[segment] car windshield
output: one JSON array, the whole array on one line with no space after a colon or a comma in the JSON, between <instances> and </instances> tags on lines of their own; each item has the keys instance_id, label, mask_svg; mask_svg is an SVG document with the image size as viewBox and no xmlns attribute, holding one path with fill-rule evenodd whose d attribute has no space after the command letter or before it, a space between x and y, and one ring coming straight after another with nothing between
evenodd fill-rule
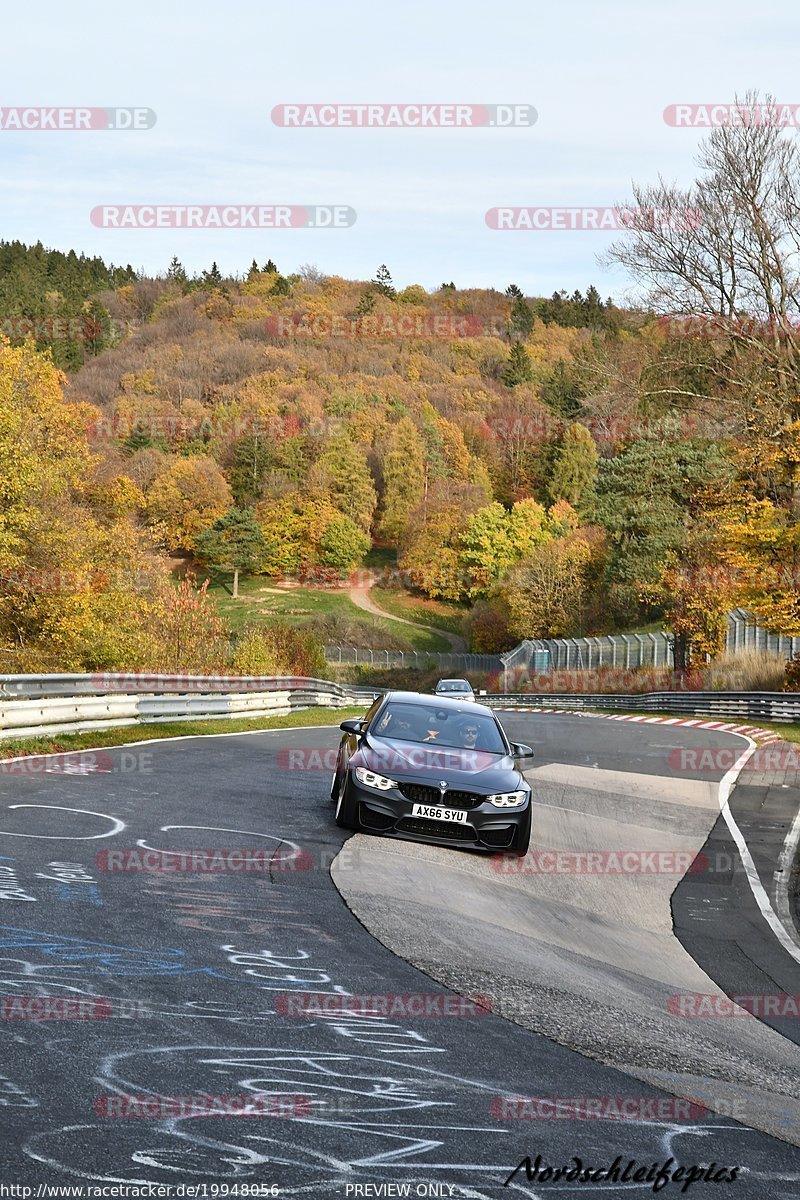
<instances>
[{"instance_id":1,"label":"car windshield","mask_svg":"<svg viewBox=\"0 0 800 1200\"><path fill-rule=\"evenodd\" d=\"M494 718L481 713L469 714L462 711L438 708L434 705L412 704L397 701L389 703L381 714L373 731L377 736L424 744L472 749L494 754L508 754Z\"/></svg>"},{"instance_id":2,"label":"car windshield","mask_svg":"<svg viewBox=\"0 0 800 1200\"><path fill-rule=\"evenodd\" d=\"M438 690L441 692L447 691L454 692L469 692L472 690L469 684L464 681L442 681L439 685Z\"/></svg>"}]
</instances>

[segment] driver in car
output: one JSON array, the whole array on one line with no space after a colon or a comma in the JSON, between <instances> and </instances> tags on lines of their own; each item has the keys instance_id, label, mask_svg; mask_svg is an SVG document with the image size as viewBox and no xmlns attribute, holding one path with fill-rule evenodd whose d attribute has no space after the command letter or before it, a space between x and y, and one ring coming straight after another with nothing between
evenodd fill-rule
<instances>
[{"instance_id":1,"label":"driver in car","mask_svg":"<svg viewBox=\"0 0 800 1200\"><path fill-rule=\"evenodd\" d=\"M478 724L473 720L468 720L461 725L459 732L462 744L465 749L476 749L480 731Z\"/></svg>"},{"instance_id":2,"label":"driver in car","mask_svg":"<svg viewBox=\"0 0 800 1200\"><path fill-rule=\"evenodd\" d=\"M414 725L409 716L403 713L396 713L388 712L379 726L378 733L403 740L417 741Z\"/></svg>"}]
</instances>

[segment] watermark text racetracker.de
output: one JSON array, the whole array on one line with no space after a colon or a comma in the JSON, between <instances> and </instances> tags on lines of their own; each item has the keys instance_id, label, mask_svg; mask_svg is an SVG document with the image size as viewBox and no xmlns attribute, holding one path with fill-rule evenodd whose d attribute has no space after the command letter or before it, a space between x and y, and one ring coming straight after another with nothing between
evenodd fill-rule
<instances>
[{"instance_id":1,"label":"watermark text racetracker.de","mask_svg":"<svg viewBox=\"0 0 800 1200\"><path fill-rule=\"evenodd\" d=\"M351 317L333 314L302 313L289 316L271 316L266 318L264 325L266 332L276 338L306 338L310 339L365 338L421 338L426 339L441 338L450 339L494 334L479 317L467 314L425 312L421 313L403 313L367 314Z\"/></svg>"},{"instance_id":2,"label":"watermark text racetracker.de","mask_svg":"<svg viewBox=\"0 0 800 1200\"><path fill-rule=\"evenodd\" d=\"M485 424L485 428L492 437L499 441L522 440L544 443L563 436L573 422L545 409L530 416L490 417ZM627 417L622 418L587 415L581 417L580 424L589 430L595 442L615 442L626 439L663 441L666 436L675 436L675 422L664 418L646 419ZM690 414L681 414L678 420L681 435L689 438L697 435L700 430L700 422L697 416Z\"/></svg>"},{"instance_id":3,"label":"watermark text racetracker.de","mask_svg":"<svg viewBox=\"0 0 800 1200\"><path fill-rule=\"evenodd\" d=\"M620 849L604 850L545 850L530 851L524 858L499 854L492 857L492 865L496 872L507 874L566 875L620 875L624 876L657 875L682 876L705 866L706 860L691 850L679 851Z\"/></svg>"},{"instance_id":4,"label":"watermark text racetracker.de","mask_svg":"<svg viewBox=\"0 0 800 1200\"><path fill-rule=\"evenodd\" d=\"M172 1117L186 1118L205 1117L299 1118L311 1116L313 1112L312 1097L308 1095L261 1093L211 1095L206 1093L175 1096L153 1095L105 1095L96 1098L93 1108L96 1115L108 1119L153 1118Z\"/></svg>"},{"instance_id":5,"label":"watermark text racetracker.de","mask_svg":"<svg viewBox=\"0 0 800 1200\"><path fill-rule=\"evenodd\" d=\"M748 104L724 102L706 102L702 103L674 103L667 106L663 113L664 122L669 126L687 128L729 127L751 127L800 128L800 104L776 102L761 104Z\"/></svg>"},{"instance_id":6,"label":"watermark text racetracker.de","mask_svg":"<svg viewBox=\"0 0 800 1200\"><path fill-rule=\"evenodd\" d=\"M122 872L168 873L191 872L215 874L220 873L250 873L271 874L277 872L306 872L315 866L314 858L308 851L287 847L271 849L228 847L190 848L170 850L138 846L98 851L95 856L96 870L109 873Z\"/></svg>"},{"instance_id":7,"label":"watermark text racetracker.de","mask_svg":"<svg viewBox=\"0 0 800 1200\"><path fill-rule=\"evenodd\" d=\"M102 321L87 314L79 316L66 318L38 316L12 315L0 315L0 333L13 341L31 339L48 342L95 342L108 334L118 339L123 335L123 323L109 318L106 329Z\"/></svg>"},{"instance_id":8,"label":"watermark text racetracker.de","mask_svg":"<svg viewBox=\"0 0 800 1200\"><path fill-rule=\"evenodd\" d=\"M778 314L756 313L742 314L676 313L659 316L655 325L668 336L719 338L725 337L749 339L766 338L796 338L800 332L800 314L792 312Z\"/></svg>"},{"instance_id":9,"label":"watermark text racetracker.de","mask_svg":"<svg viewBox=\"0 0 800 1200\"><path fill-rule=\"evenodd\" d=\"M700 772L708 772L718 776L724 774L739 764L743 751L740 745L727 747L676 747L670 750L668 757L670 772L678 774ZM740 767L742 773L758 773L788 771L800 771L800 745L777 742L758 746Z\"/></svg>"},{"instance_id":10,"label":"watermark text racetracker.de","mask_svg":"<svg viewBox=\"0 0 800 1200\"><path fill-rule=\"evenodd\" d=\"M176 229L299 229L303 228L336 229L349 228L356 223L356 211L350 205L334 204L290 205L284 204L224 204L216 205L152 203L148 204L104 204L95 206L91 211L90 218L92 224L99 228Z\"/></svg>"},{"instance_id":11,"label":"watermark text racetracker.de","mask_svg":"<svg viewBox=\"0 0 800 1200\"><path fill-rule=\"evenodd\" d=\"M0 1020L21 1020L37 1022L52 1021L74 1021L105 1020L117 1018L128 1020L150 1015L146 1007L140 1001L123 998L113 1000L103 997L70 997L47 995L33 995L14 994L0 997Z\"/></svg>"},{"instance_id":12,"label":"watermark text racetracker.de","mask_svg":"<svg viewBox=\"0 0 800 1200\"><path fill-rule=\"evenodd\" d=\"M533 875L595 875L618 876L663 875L677 877L702 874L725 886L733 875L746 871L740 857L724 851L617 849L547 849L531 851L522 858L499 853L492 857L492 866L498 873Z\"/></svg>"},{"instance_id":13,"label":"watermark text racetracker.de","mask_svg":"<svg viewBox=\"0 0 800 1200\"><path fill-rule=\"evenodd\" d=\"M161 849L141 845L113 850L98 851L95 856L95 868L104 874L129 873L144 875L170 875L178 873L263 875L272 877L280 873L305 873L311 871L329 872L335 860L338 871L357 875L363 872L362 852L346 843L342 848L316 847L312 850L299 847L281 846L271 849L232 847ZM0 887L3 882L3 872L10 869L0 866Z\"/></svg>"},{"instance_id":14,"label":"watermark text racetracker.de","mask_svg":"<svg viewBox=\"0 0 800 1200\"><path fill-rule=\"evenodd\" d=\"M275 1010L278 1015L289 1018L338 1016L424 1018L469 1018L485 1016L492 1012L493 1006L491 999L484 995L465 996L447 992L426 994L389 994L346 995L323 993L285 993L275 997Z\"/></svg>"},{"instance_id":15,"label":"watermark text racetracker.de","mask_svg":"<svg viewBox=\"0 0 800 1200\"><path fill-rule=\"evenodd\" d=\"M92 774L152 774L154 753L141 750L122 750L113 754L103 750L68 751L60 754L28 755L15 757L12 742L4 752L13 757L0 759L0 775L33 776L48 774L71 776L84 776Z\"/></svg>"},{"instance_id":16,"label":"watermark text racetracker.de","mask_svg":"<svg viewBox=\"0 0 800 1200\"><path fill-rule=\"evenodd\" d=\"M496 759L496 755L484 751L442 746L434 748L420 744L406 743L402 749L363 747L359 753L359 764L370 770L380 773L407 770L438 775L445 771L464 771L479 772L492 766ZM335 747L323 748L310 746L306 747L281 748L277 751L276 762L280 769L290 771L319 771L331 774L338 766L338 751Z\"/></svg>"},{"instance_id":17,"label":"watermark text racetracker.de","mask_svg":"<svg viewBox=\"0 0 800 1200\"><path fill-rule=\"evenodd\" d=\"M535 1096L504 1095L492 1097L489 1106L490 1116L503 1121L527 1120L532 1121L587 1121L596 1120L607 1121L664 1122L701 1120L709 1113L707 1106L697 1101L673 1096Z\"/></svg>"},{"instance_id":18,"label":"watermark text racetracker.de","mask_svg":"<svg viewBox=\"0 0 800 1200\"><path fill-rule=\"evenodd\" d=\"M485 215L485 223L491 229L499 231L642 231L665 230L687 231L696 229L703 223L699 210L676 208L654 209L600 206L577 206L533 207L499 206L490 208Z\"/></svg>"},{"instance_id":19,"label":"watermark text racetracker.de","mask_svg":"<svg viewBox=\"0 0 800 1200\"><path fill-rule=\"evenodd\" d=\"M19 106L15 107L0 107L0 131L46 131L147 130L156 125L156 113L149 107Z\"/></svg>"},{"instance_id":20,"label":"watermark text racetracker.de","mask_svg":"<svg viewBox=\"0 0 800 1200\"><path fill-rule=\"evenodd\" d=\"M537 111L532 105L523 103L476 104L470 103L285 103L274 106L271 116L273 123L279 127L327 129L336 128L384 129L399 128L415 129L430 128L493 128L532 127L537 121Z\"/></svg>"},{"instance_id":21,"label":"watermark text racetracker.de","mask_svg":"<svg viewBox=\"0 0 800 1200\"><path fill-rule=\"evenodd\" d=\"M800 994L777 993L729 995L724 994L676 993L669 997L667 1007L671 1015L686 1018L711 1019L745 1019L749 1017L783 1019L800 1019Z\"/></svg>"}]
</instances>

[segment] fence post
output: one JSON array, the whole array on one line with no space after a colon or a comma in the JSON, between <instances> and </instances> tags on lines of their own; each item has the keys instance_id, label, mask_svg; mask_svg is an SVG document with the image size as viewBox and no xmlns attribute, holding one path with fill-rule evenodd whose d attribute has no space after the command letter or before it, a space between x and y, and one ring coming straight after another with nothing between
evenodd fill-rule
<instances>
[{"instance_id":1,"label":"fence post","mask_svg":"<svg viewBox=\"0 0 800 1200\"><path fill-rule=\"evenodd\" d=\"M643 645L642 636L638 634L631 635L636 639L638 651L638 661L635 665L636 669L641 668L643 664Z\"/></svg>"},{"instance_id":2,"label":"fence post","mask_svg":"<svg viewBox=\"0 0 800 1200\"><path fill-rule=\"evenodd\" d=\"M653 648L653 661L652 666L655 668L658 664L658 656L657 652L658 646L658 640L656 635L650 632L647 636L651 639Z\"/></svg>"}]
</instances>

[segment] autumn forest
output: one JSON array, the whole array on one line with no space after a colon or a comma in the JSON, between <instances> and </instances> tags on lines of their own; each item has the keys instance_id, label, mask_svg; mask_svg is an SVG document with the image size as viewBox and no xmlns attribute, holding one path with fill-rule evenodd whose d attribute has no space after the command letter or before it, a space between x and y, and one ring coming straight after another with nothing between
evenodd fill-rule
<instances>
[{"instance_id":1,"label":"autumn forest","mask_svg":"<svg viewBox=\"0 0 800 1200\"><path fill-rule=\"evenodd\" d=\"M800 554L800 429L793 299L776 309L771 278L762 297L698 295L708 245L655 269L652 257L667 235L648 218L614 251L648 287L636 305L605 301L596 289L531 298L508 280L493 290L475 290L461 277L436 289L394 285L391 265L379 264L371 281L346 280L309 265L285 273L271 258L244 264L238 278L224 278L215 265L190 278L176 255L157 279L82 256L14 243L0 243L0 645L5 671L132 669L319 672L322 631L279 620L231 627L206 591L210 579L262 577L271 586L337 589L367 564L377 564L387 588L448 605L473 651L498 652L529 636L592 634L662 624L681 636L688 662L719 652L728 608L743 604L777 632L800 633L796 580ZM641 211L689 201L713 214L724 204L724 177L707 172L691 196L641 194ZM730 268L745 287L749 243ZM760 150L775 171L775 145Z\"/></svg>"}]
</instances>

